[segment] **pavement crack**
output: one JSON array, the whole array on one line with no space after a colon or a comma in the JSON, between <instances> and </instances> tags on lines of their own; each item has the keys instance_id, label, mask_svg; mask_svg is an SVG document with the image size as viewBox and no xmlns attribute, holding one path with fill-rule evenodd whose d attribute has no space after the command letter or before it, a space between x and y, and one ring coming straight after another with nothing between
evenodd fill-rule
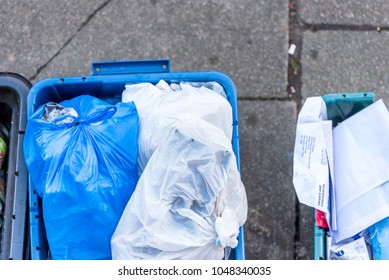
<instances>
[{"instance_id":1,"label":"pavement crack","mask_svg":"<svg viewBox=\"0 0 389 280\"><path fill-rule=\"evenodd\" d=\"M301 109L303 97L301 92L302 84L302 73L301 56L303 41L304 26L299 17L297 0L289 0L289 41L289 46L294 45L296 49L291 53L288 52L287 89L288 97L295 101L298 113ZM294 222L295 228L294 237L294 259L299 259L299 255L298 253L301 242L300 226L301 228L300 219L300 204L296 195L294 208L295 212L295 218Z\"/></svg>"},{"instance_id":2,"label":"pavement crack","mask_svg":"<svg viewBox=\"0 0 389 280\"><path fill-rule=\"evenodd\" d=\"M364 24L360 25L346 24L324 24L326 23L319 24L307 23L300 19L300 21L304 27L304 30L308 30L313 32L324 31L372 31L381 32L389 31L389 27L388 26L368 25Z\"/></svg>"},{"instance_id":3,"label":"pavement crack","mask_svg":"<svg viewBox=\"0 0 389 280\"><path fill-rule=\"evenodd\" d=\"M255 97L241 96L243 97L238 97L238 100L241 101L288 101L292 100L288 97Z\"/></svg>"},{"instance_id":4,"label":"pavement crack","mask_svg":"<svg viewBox=\"0 0 389 280\"><path fill-rule=\"evenodd\" d=\"M289 53L288 55L287 86L286 90L289 98L295 101L297 105L297 110L300 110L303 98L301 91L302 84L301 80L302 74L301 55L303 43L303 39L304 27L299 18L298 11L298 6L297 0L289 0L289 46L294 45L295 49L294 53Z\"/></svg>"},{"instance_id":5,"label":"pavement crack","mask_svg":"<svg viewBox=\"0 0 389 280\"><path fill-rule=\"evenodd\" d=\"M35 79L41 72L44 69L59 55L64 48L66 48L78 34L92 19L95 15L99 13L102 9L108 5L112 0L106 0L91 13L81 24L72 36L71 35L67 41L57 50L57 52L52 55L44 64L37 68L35 74L28 78L30 81Z\"/></svg>"}]
</instances>

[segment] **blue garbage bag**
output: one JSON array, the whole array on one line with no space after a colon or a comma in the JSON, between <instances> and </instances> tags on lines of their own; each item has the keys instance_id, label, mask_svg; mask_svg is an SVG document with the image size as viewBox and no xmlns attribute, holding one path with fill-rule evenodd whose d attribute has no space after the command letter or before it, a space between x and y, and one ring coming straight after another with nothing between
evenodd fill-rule
<instances>
[{"instance_id":1,"label":"blue garbage bag","mask_svg":"<svg viewBox=\"0 0 389 280\"><path fill-rule=\"evenodd\" d=\"M137 165L138 147L137 143L138 129L138 115L134 103L119 103L112 105L92 96L83 95L57 104L49 103L41 106L31 117L28 121L25 136L24 147L25 159L31 180L38 194L42 199L42 209L47 238L53 259L111 259L110 240L125 207L135 188L138 178ZM62 111L62 115L47 118L47 111L50 106L58 106Z\"/></svg>"},{"instance_id":2,"label":"blue garbage bag","mask_svg":"<svg viewBox=\"0 0 389 280\"><path fill-rule=\"evenodd\" d=\"M373 256L375 260L389 260L389 217L388 217L381 220L368 228L370 236Z\"/></svg>"}]
</instances>

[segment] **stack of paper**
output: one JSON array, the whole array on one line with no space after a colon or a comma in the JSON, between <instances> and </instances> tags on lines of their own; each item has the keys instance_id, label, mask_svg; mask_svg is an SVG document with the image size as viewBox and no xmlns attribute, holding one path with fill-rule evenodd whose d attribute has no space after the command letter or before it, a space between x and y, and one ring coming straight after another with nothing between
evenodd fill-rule
<instances>
[{"instance_id":1,"label":"stack of paper","mask_svg":"<svg viewBox=\"0 0 389 280\"><path fill-rule=\"evenodd\" d=\"M332 153L332 122L327 120L326 105L321 97L312 97L307 99L299 115L297 124L294 154L293 173L293 182L300 202L324 212L326 216L328 225L330 218L330 211L335 212L335 203L329 203L330 193L331 193L330 186L334 186L330 180L333 166ZM334 227L336 228L336 222L333 218Z\"/></svg>"},{"instance_id":2,"label":"stack of paper","mask_svg":"<svg viewBox=\"0 0 389 280\"><path fill-rule=\"evenodd\" d=\"M336 242L352 236L356 234L389 215L389 113L381 99L341 123L333 131L334 164L335 196L337 207L337 214L338 228L332 234Z\"/></svg>"},{"instance_id":3,"label":"stack of paper","mask_svg":"<svg viewBox=\"0 0 389 280\"><path fill-rule=\"evenodd\" d=\"M319 97L313 97L307 99L299 115L297 126L294 159L294 173L293 182L300 202L325 212L331 235L338 242L347 239L366 229L389 215L389 113L382 100L378 101L345 120L334 129L328 129L328 122L325 114L326 110L324 101ZM332 146L327 142L332 141ZM332 184L333 190L329 189Z\"/></svg>"}]
</instances>

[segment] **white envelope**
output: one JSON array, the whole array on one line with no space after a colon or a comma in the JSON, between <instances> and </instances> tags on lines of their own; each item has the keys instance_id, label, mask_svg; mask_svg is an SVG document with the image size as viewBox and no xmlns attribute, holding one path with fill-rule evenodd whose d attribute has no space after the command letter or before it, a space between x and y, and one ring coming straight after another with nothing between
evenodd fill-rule
<instances>
[{"instance_id":1,"label":"white envelope","mask_svg":"<svg viewBox=\"0 0 389 280\"><path fill-rule=\"evenodd\" d=\"M338 227L332 233L335 240L337 242L356 234L389 215L389 163L389 113L381 99L345 120L333 130L334 168L335 195L337 208L336 212Z\"/></svg>"}]
</instances>

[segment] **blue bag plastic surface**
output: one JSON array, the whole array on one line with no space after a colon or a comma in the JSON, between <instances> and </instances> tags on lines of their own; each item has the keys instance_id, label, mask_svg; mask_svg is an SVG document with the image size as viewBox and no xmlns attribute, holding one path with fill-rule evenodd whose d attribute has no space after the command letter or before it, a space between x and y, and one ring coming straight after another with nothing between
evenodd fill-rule
<instances>
[{"instance_id":1,"label":"blue bag plastic surface","mask_svg":"<svg viewBox=\"0 0 389 280\"><path fill-rule=\"evenodd\" d=\"M42 119L47 111L46 105L41 106L28 121L24 144L25 158L31 180L42 200L42 208L48 242L53 259L111 259L110 240L125 207L136 185L138 178L137 165L138 147L137 143L138 129L138 116L134 103L118 103L114 105L110 105L101 100L94 97L84 95L59 103L66 108L73 108L76 114L62 115L50 121Z\"/></svg>"},{"instance_id":2,"label":"blue bag plastic surface","mask_svg":"<svg viewBox=\"0 0 389 280\"><path fill-rule=\"evenodd\" d=\"M369 231L370 235L372 250L374 259L377 260L389 260L389 217L383 219L375 224L369 227Z\"/></svg>"}]
</instances>

